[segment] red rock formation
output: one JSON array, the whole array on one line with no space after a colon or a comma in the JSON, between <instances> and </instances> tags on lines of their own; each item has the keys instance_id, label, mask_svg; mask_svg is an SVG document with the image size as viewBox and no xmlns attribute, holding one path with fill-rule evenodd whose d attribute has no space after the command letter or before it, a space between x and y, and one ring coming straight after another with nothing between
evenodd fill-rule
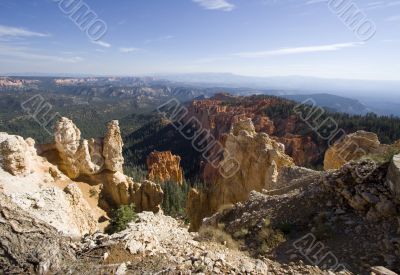
<instances>
[{"instance_id":1,"label":"red rock formation","mask_svg":"<svg viewBox=\"0 0 400 275\"><path fill-rule=\"evenodd\" d=\"M233 124L238 122L247 118L251 119L257 132L265 132L279 142L284 144L286 149L285 153L292 157L297 165L302 166L308 166L309 164L318 162L322 157L322 151L309 135L302 136L294 135L296 131L296 126L299 122L297 116L290 116L286 118L277 117L271 118L264 114L267 109L287 104L280 98L269 98L263 99L252 97L237 97L226 94L218 94L210 99L198 100L194 100L191 104L188 109L187 119L194 117L200 121L202 129L208 129L214 138L223 144L225 140L223 136L229 132ZM204 179L210 179L215 171L209 167L205 167L203 175Z\"/></svg>"},{"instance_id":2,"label":"red rock formation","mask_svg":"<svg viewBox=\"0 0 400 275\"><path fill-rule=\"evenodd\" d=\"M149 155L147 159L148 175L148 179L159 183L163 183L168 181L175 182L181 184L183 183L183 171L180 166L180 162L181 158L178 156L172 154L171 151L160 152L154 151Z\"/></svg>"}]
</instances>

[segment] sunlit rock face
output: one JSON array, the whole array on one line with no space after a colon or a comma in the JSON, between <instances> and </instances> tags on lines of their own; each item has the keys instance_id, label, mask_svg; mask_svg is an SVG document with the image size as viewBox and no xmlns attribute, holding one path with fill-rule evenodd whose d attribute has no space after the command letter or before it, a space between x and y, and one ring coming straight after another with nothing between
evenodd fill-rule
<instances>
[{"instance_id":1,"label":"sunlit rock face","mask_svg":"<svg viewBox=\"0 0 400 275\"><path fill-rule=\"evenodd\" d=\"M191 230L197 230L202 218L214 213L223 206L232 204L243 201L247 199L251 191L261 191L264 189L269 190L277 188L277 181L280 170L284 167L295 165L293 160L284 153L284 145L279 143L272 139L265 133L257 133L251 119L245 119L234 124L229 134L225 137L223 158L221 163L228 158L233 160L238 164L238 169L230 174L220 173L215 173L209 189L208 194L198 194L198 191L193 191L188 202L189 209L187 211L192 223Z\"/></svg>"},{"instance_id":2,"label":"sunlit rock face","mask_svg":"<svg viewBox=\"0 0 400 275\"><path fill-rule=\"evenodd\" d=\"M272 138L285 145L285 153L290 156L298 166L307 166L321 161L325 147L315 143L310 134L300 136L295 134L300 122L299 117L295 115L291 115L284 117L279 116L277 112L270 111L275 114L272 118L267 114L266 110L280 108L293 108L286 101L276 98L238 97L226 94L218 94L209 99L197 100L192 101L188 108L187 120L195 118L199 121L201 128L209 131L216 140L221 140L223 135L229 133L233 124L241 120L248 118L252 120L256 132L263 132L267 134ZM211 171L204 170L204 178L207 179Z\"/></svg>"},{"instance_id":3,"label":"sunlit rock face","mask_svg":"<svg viewBox=\"0 0 400 275\"><path fill-rule=\"evenodd\" d=\"M398 141L391 145L381 144L377 135L377 134L369 132L363 131L358 131L348 135L343 138L337 142L326 151L324 161L324 170L334 169L338 169L350 161L354 160L358 160L362 158L369 157L381 158L387 156L392 151L394 152L400 149L400 142Z\"/></svg>"},{"instance_id":4,"label":"sunlit rock face","mask_svg":"<svg viewBox=\"0 0 400 275\"><path fill-rule=\"evenodd\" d=\"M6 171L15 176L20 175L28 175L31 171L31 167L33 163L36 152L34 145L35 144L34 140L29 138L25 140L22 137L13 135L9 135L6 133L0 133L0 163L2 168Z\"/></svg>"},{"instance_id":5,"label":"sunlit rock face","mask_svg":"<svg viewBox=\"0 0 400 275\"><path fill-rule=\"evenodd\" d=\"M78 186L70 179L44 158L37 155L34 140L29 138L25 140L21 136L9 135L6 133L0 133L0 191L10 198L10 202L14 203L31 215L31 216L48 224L64 234L71 237L80 237L86 234L95 232L97 229L97 221L92 213L93 211L84 197Z\"/></svg>"},{"instance_id":6,"label":"sunlit rock face","mask_svg":"<svg viewBox=\"0 0 400 275\"><path fill-rule=\"evenodd\" d=\"M122 151L123 143L120 130L118 121L115 120L108 123L107 127L107 131L104 139L103 152L105 168L111 171L116 172L123 172L123 167L124 159L122 155Z\"/></svg>"},{"instance_id":7,"label":"sunlit rock face","mask_svg":"<svg viewBox=\"0 0 400 275\"><path fill-rule=\"evenodd\" d=\"M181 158L178 156L172 154L171 151L160 152L154 151L149 155L147 159L148 175L148 179L159 183L174 182L179 184L183 184L183 171L180 165Z\"/></svg>"},{"instance_id":8,"label":"sunlit rock face","mask_svg":"<svg viewBox=\"0 0 400 275\"><path fill-rule=\"evenodd\" d=\"M81 139L81 132L73 122L67 118L62 118L56 123L55 132L55 145L46 145L48 151L43 153L71 179L78 179L92 185L102 185L102 200L101 204L106 211L116 207L133 203L136 205L138 211L151 211L155 212L159 211L159 205L162 201L163 193L159 185L150 182L136 183L129 177L124 174L123 169L124 159L122 154L123 144L121 133L118 121L114 120L108 123L106 133L104 139Z\"/></svg>"}]
</instances>

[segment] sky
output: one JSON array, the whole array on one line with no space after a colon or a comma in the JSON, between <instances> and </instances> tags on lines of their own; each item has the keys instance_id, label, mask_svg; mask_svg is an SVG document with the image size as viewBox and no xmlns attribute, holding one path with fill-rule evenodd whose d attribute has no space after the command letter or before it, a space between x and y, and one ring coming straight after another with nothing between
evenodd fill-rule
<instances>
[{"instance_id":1,"label":"sky","mask_svg":"<svg viewBox=\"0 0 400 275\"><path fill-rule=\"evenodd\" d=\"M0 0L0 74L13 73L63 73L109 75L142 75L211 72L263 77L276 76L307 76L331 78L381 80L400 80L400 0L394 0L116 0ZM341 9L332 2L342 2L363 17L358 23L369 27L370 33L362 35L362 29L345 21ZM93 15L99 29L90 22L85 26L79 25L74 8L86 7ZM90 26L100 34L104 34L100 38L86 30Z\"/></svg>"}]
</instances>

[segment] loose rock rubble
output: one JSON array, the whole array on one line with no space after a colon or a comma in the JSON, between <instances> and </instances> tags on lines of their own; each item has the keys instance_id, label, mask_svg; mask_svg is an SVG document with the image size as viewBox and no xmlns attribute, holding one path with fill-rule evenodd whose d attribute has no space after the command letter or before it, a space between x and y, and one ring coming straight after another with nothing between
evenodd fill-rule
<instances>
[{"instance_id":1,"label":"loose rock rubble","mask_svg":"<svg viewBox=\"0 0 400 275\"><path fill-rule=\"evenodd\" d=\"M253 191L248 200L205 219L204 224L215 227L223 226L224 230L237 240L245 243L245 248L253 255L265 254L269 258L285 262L307 260L292 243L310 233L324 246L326 254L330 252L351 271L362 274L367 274L373 266L384 266L396 272L400 272L400 228L399 205L392 195L385 181L388 164L376 167L372 161L361 161L347 164L341 170L325 172L319 181L307 185L298 183L292 189L285 187L285 192L274 191L267 196Z\"/></svg>"},{"instance_id":2,"label":"loose rock rubble","mask_svg":"<svg viewBox=\"0 0 400 275\"><path fill-rule=\"evenodd\" d=\"M222 244L218 243L199 240L199 233L191 233L176 220L160 213L143 212L138 214L139 218L135 223L130 224L128 229L111 236L100 234L89 236L83 240L80 250L82 255L102 247L112 247L120 243L122 249L129 251L132 255L125 258L126 274L148 273L157 274L206 274L327 274L316 267L307 266L303 263L281 264L264 258L256 259L251 257L244 252L229 248ZM112 249L106 249L101 252L109 259L114 257ZM154 266L154 259L161 263L162 267ZM123 263L114 263L116 269Z\"/></svg>"}]
</instances>

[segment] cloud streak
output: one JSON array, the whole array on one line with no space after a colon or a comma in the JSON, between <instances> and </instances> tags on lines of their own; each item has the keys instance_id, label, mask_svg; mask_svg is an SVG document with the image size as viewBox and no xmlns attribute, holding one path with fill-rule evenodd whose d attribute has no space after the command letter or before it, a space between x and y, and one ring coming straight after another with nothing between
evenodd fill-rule
<instances>
[{"instance_id":1,"label":"cloud streak","mask_svg":"<svg viewBox=\"0 0 400 275\"><path fill-rule=\"evenodd\" d=\"M234 56L237 56L245 58L255 58L275 56L288 55L300 54L309 53L322 52L337 51L346 48L351 48L365 44L362 42L351 42L349 43L342 43L326 45L312 46L299 47L289 48L282 48L273 50L248 52L235 53Z\"/></svg>"},{"instance_id":2,"label":"cloud streak","mask_svg":"<svg viewBox=\"0 0 400 275\"><path fill-rule=\"evenodd\" d=\"M0 37L47 37L51 35L45 33L35 32L22 28L0 25Z\"/></svg>"},{"instance_id":3,"label":"cloud streak","mask_svg":"<svg viewBox=\"0 0 400 275\"><path fill-rule=\"evenodd\" d=\"M122 47L118 49L120 50L119 51L123 53L130 53L139 51L139 49L138 48L130 47Z\"/></svg>"},{"instance_id":4,"label":"cloud streak","mask_svg":"<svg viewBox=\"0 0 400 275\"><path fill-rule=\"evenodd\" d=\"M83 60L82 58L78 56L70 57L65 57L55 56L37 53L35 53L26 48L22 47L12 47L8 46L0 45L0 56L5 56L8 58L13 57L18 59L36 61L54 62L67 63L77 63Z\"/></svg>"},{"instance_id":5,"label":"cloud streak","mask_svg":"<svg viewBox=\"0 0 400 275\"><path fill-rule=\"evenodd\" d=\"M106 48L110 48L112 45L109 43L102 41L98 40L100 41L92 41L92 43L100 46Z\"/></svg>"},{"instance_id":6,"label":"cloud streak","mask_svg":"<svg viewBox=\"0 0 400 275\"><path fill-rule=\"evenodd\" d=\"M210 10L211 10L232 11L235 7L236 6L230 3L226 0L194 0L192 1L198 4L205 9Z\"/></svg>"}]
</instances>

